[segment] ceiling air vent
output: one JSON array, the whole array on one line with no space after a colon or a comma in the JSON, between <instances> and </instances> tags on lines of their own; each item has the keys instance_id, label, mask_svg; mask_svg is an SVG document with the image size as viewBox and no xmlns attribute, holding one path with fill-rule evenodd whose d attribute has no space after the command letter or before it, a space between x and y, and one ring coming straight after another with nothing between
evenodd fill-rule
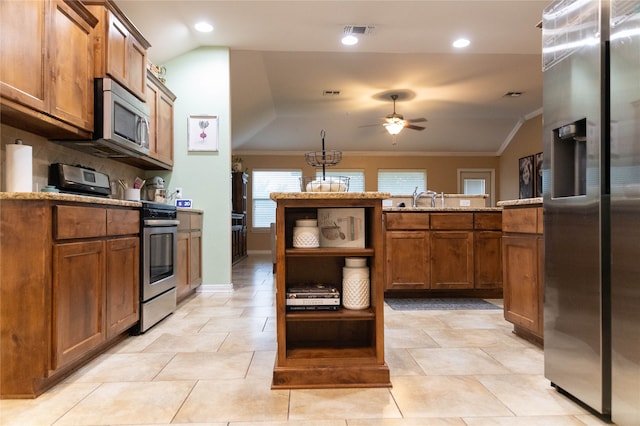
<instances>
[{"instance_id":1,"label":"ceiling air vent","mask_svg":"<svg viewBox=\"0 0 640 426\"><path fill-rule=\"evenodd\" d=\"M370 35L374 32L375 27L371 25L349 25L344 27L344 34L347 35L351 34L358 35Z\"/></svg>"},{"instance_id":2,"label":"ceiling air vent","mask_svg":"<svg viewBox=\"0 0 640 426\"><path fill-rule=\"evenodd\" d=\"M340 95L340 90L323 90L323 96L336 96Z\"/></svg>"},{"instance_id":3,"label":"ceiling air vent","mask_svg":"<svg viewBox=\"0 0 640 426\"><path fill-rule=\"evenodd\" d=\"M511 91L504 94L503 97L518 97L522 95L523 93L524 92L515 91Z\"/></svg>"}]
</instances>

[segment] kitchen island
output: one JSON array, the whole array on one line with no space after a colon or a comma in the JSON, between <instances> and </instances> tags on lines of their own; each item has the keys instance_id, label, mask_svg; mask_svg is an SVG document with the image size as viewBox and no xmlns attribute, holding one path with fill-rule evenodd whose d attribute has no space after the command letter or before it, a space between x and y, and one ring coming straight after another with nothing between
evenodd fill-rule
<instances>
[{"instance_id":1,"label":"kitchen island","mask_svg":"<svg viewBox=\"0 0 640 426\"><path fill-rule=\"evenodd\" d=\"M494 207L384 207L384 212L385 271L385 297L471 297L502 298L502 260L501 247L502 225L502 209Z\"/></svg>"},{"instance_id":2,"label":"kitchen island","mask_svg":"<svg viewBox=\"0 0 640 426\"><path fill-rule=\"evenodd\" d=\"M371 192L353 193L324 193L303 192L299 193L271 193L271 199L276 201L276 306L277 352L271 389L370 387L391 387L389 368L385 362L384 341L383 255L382 224L382 200L390 197L388 193ZM335 287L341 296L342 305L323 309L293 309L286 294L305 284L311 284ZM343 278L346 262L350 257L366 263L369 279L364 289L366 307L351 310L345 306ZM296 243L295 229L301 221L318 220L319 244Z\"/></svg>"}]
</instances>

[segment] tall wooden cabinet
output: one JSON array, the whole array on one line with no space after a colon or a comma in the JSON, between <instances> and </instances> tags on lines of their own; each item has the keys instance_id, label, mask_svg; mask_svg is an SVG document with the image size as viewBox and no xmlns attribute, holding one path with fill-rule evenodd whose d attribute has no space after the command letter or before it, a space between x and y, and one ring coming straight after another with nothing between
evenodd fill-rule
<instances>
[{"instance_id":1,"label":"tall wooden cabinet","mask_svg":"<svg viewBox=\"0 0 640 426\"><path fill-rule=\"evenodd\" d=\"M382 206L382 199L390 197L389 193L272 193L271 198L277 202L276 219L276 255L277 259L276 278L277 354L273 375L272 388L385 387L391 386L389 372L384 357L384 326ZM286 310L285 292L293 285L308 283L323 283L335 285L342 291L342 269L345 264L345 257L365 257L370 271L370 307L363 310L314 311L292 312ZM319 208L362 208L364 212L364 248L293 248L293 229L297 219L317 217Z\"/></svg>"},{"instance_id":2,"label":"tall wooden cabinet","mask_svg":"<svg viewBox=\"0 0 640 426\"><path fill-rule=\"evenodd\" d=\"M243 172L231 172L232 194L232 263L234 264L241 260L247 256L247 191L248 175Z\"/></svg>"},{"instance_id":3,"label":"tall wooden cabinet","mask_svg":"<svg viewBox=\"0 0 640 426\"><path fill-rule=\"evenodd\" d=\"M542 208L540 203L516 204L508 204L503 206L503 228L504 234L502 239L503 251L504 313L505 319L514 324L514 332L522 337L539 344L543 343L543 297L544 289L543 280L544 250Z\"/></svg>"},{"instance_id":4,"label":"tall wooden cabinet","mask_svg":"<svg viewBox=\"0 0 640 426\"><path fill-rule=\"evenodd\" d=\"M93 88L94 64L92 32L98 21L85 7L82 3L59 0L37 0L33 1L0 1L0 25L2 32L0 39L0 87L2 122L47 137L88 137L93 130Z\"/></svg>"}]
</instances>

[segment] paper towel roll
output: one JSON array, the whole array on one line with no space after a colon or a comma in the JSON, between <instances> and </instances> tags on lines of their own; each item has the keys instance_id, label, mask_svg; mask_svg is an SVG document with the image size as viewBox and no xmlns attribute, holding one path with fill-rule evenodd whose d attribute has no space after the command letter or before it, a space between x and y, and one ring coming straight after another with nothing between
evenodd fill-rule
<instances>
[{"instance_id":1,"label":"paper towel roll","mask_svg":"<svg viewBox=\"0 0 640 426\"><path fill-rule=\"evenodd\" d=\"M16 144L6 144L6 151L5 176L5 187L7 192L32 192L32 147L28 145Z\"/></svg>"}]
</instances>

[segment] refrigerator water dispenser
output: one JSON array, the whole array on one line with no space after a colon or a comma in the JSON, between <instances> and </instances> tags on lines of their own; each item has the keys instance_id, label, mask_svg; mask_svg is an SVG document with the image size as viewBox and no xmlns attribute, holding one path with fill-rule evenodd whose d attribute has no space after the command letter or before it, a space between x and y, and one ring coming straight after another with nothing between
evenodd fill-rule
<instances>
[{"instance_id":1,"label":"refrigerator water dispenser","mask_svg":"<svg viewBox=\"0 0 640 426\"><path fill-rule=\"evenodd\" d=\"M575 122L559 127L553 131L553 160L552 165L553 169L552 198L582 196L586 195L586 178L587 150L586 119L582 119Z\"/></svg>"}]
</instances>

